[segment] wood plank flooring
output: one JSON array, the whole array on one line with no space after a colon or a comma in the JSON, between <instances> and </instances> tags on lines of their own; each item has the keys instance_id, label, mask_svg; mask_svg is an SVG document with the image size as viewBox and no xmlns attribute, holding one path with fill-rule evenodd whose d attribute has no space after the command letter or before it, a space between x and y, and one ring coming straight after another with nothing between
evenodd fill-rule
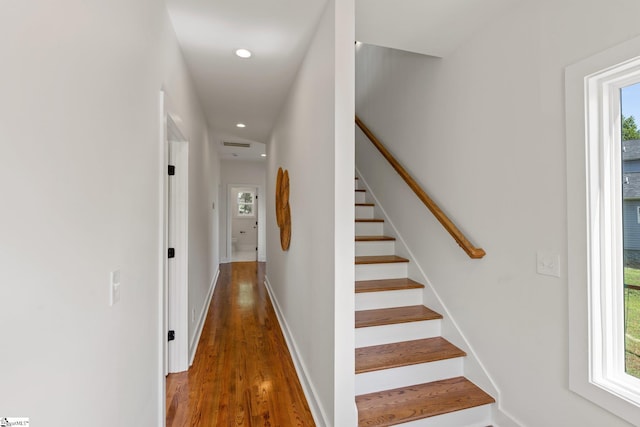
<instances>
[{"instance_id":1,"label":"wood plank flooring","mask_svg":"<svg viewBox=\"0 0 640 427\"><path fill-rule=\"evenodd\" d=\"M409 261L408 259L394 255L383 255L379 256L355 256L355 265L370 264L374 264L397 263L408 263Z\"/></svg>"},{"instance_id":2,"label":"wood plank flooring","mask_svg":"<svg viewBox=\"0 0 640 427\"><path fill-rule=\"evenodd\" d=\"M193 365L187 373L170 374L167 378L167 406L166 427L251 426L315 426L314 422L296 373L276 316L264 284L264 263L247 262L220 265L221 271Z\"/></svg>"},{"instance_id":3,"label":"wood plank flooring","mask_svg":"<svg viewBox=\"0 0 640 427\"><path fill-rule=\"evenodd\" d=\"M397 240L394 237L381 235L359 235L354 237L356 242L375 241L393 241Z\"/></svg>"},{"instance_id":4,"label":"wood plank flooring","mask_svg":"<svg viewBox=\"0 0 640 427\"><path fill-rule=\"evenodd\" d=\"M388 426L411 421L426 417L434 416L482 405L494 403L494 399L464 377L459 377L426 384L422 384L396 389L367 394L356 397L359 414L359 426Z\"/></svg>"},{"instance_id":5,"label":"wood plank flooring","mask_svg":"<svg viewBox=\"0 0 640 427\"><path fill-rule=\"evenodd\" d=\"M427 320L442 319L442 315L423 306L417 305L413 306L391 308L357 311L355 313L355 328L412 322Z\"/></svg>"},{"instance_id":6,"label":"wood plank flooring","mask_svg":"<svg viewBox=\"0 0 640 427\"><path fill-rule=\"evenodd\" d=\"M359 293L378 292L395 290L418 289L424 288L423 284L414 281L408 278L399 278L395 279L372 280L362 281L355 281L355 292Z\"/></svg>"},{"instance_id":7,"label":"wood plank flooring","mask_svg":"<svg viewBox=\"0 0 640 427\"><path fill-rule=\"evenodd\" d=\"M465 357L466 353L442 337L434 337L430 338L417 340L396 342L388 344L357 348L355 352L356 362L355 360L356 374L373 371L430 362L452 358Z\"/></svg>"}]
</instances>

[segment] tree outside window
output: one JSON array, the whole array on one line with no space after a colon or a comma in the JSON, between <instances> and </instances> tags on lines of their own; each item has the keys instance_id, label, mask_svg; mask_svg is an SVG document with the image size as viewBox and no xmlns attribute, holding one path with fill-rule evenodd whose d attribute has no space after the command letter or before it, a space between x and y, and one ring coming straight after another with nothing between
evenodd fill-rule
<instances>
[{"instance_id":1,"label":"tree outside window","mask_svg":"<svg viewBox=\"0 0 640 427\"><path fill-rule=\"evenodd\" d=\"M237 199L237 216L250 217L254 216L254 204L255 196L253 192L243 191L238 192Z\"/></svg>"}]
</instances>

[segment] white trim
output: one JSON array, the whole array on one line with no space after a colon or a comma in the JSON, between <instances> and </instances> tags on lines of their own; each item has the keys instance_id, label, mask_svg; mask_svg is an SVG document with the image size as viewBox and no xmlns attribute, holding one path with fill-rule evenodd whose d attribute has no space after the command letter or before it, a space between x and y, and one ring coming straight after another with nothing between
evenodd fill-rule
<instances>
[{"instance_id":1,"label":"white trim","mask_svg":"<svg viewBox=\"0 0 640 427\"><path fill-rule=\"evenodd\" d=\"M629 384L640 381L625 374L620 375L620 367L624 365L624 346L619 345L624 336L620 331L620 321L608 321L619 316L623 293L619 292L620 298L612 298L622 287L622 201L620 176L619 105L615 100L619 95L618 89L629 82L627 75L635 73L640 77L640 38L636 38L567 67L565 76L566 100L567 199L569 316L569 386L571 390L635 425L640 424L640 407L630 402ZM622 352L607 351L616 348L622 348Z\"/></svg>"},{"instance_id":2,"label":"white trim","mask_svg":"<svg viewBox=\"0 0 640 427\"><path fill-rule=\"evenodd\" d=\"M588 261L590 272L588 279L590 298L590 329L591 381L635 404L640 405L640 380L625 374L625 364L623 279L623 217L621 177L621 155L620 89L640 81L640 57L619 66L585 77L587 155L589 160L587 173L588 191L588 223L592 232L588 238L589 257Z\"/></svg>"},{"instance_id":3,"label":"white trim","mask_svg":"<svg viewBox=\"0 0 640 427\"><path fill-rule=\"evenodd\" d=\"M478 369L474 370L475 377L471 379L482 387L488 394L496 395L496 404L494 404L494 411L501 421L501 427L515 427L523 425L501 407L501 392L474 350L440 297L432 283L429 279L415 256L381 204L357 167L356 174L359 178L360 188L364 188L375 203L375 208L380 210L381 215L392 232L388 233L396 238L396 254L399 248L406 252L402 255L410 260L409 265L413 266L418 272L420 277L415 279L425 284L423 301L432 301L432 307L443 315L442 323L449 322L453 328L440 327L444 330L457 333L457 337L449 336L445 337L464 350L467 354L465 361L465 375L469 375L471 366L476 365ZM484 376L484 381L479 381L478 375Z\"/></svg>"},{"instance_id":4,"label":"white trim","mask_svg":"<svg viewBox=\"0 0 640 427\"><path fill-rule=\"evenodd\" d=\"M321 426L328 426L332 425L329 421L326 412L317 396L318 395L307 373L306 367L300 355L298 348L278 302L275 296L267 276L265 275L264 283L268 292L286 342L299 379L316 425Z\"/></svg>"},{"instance_id":5,"label":"white trim","mask_svg":"<svg viewBox=\"0 0 640 427\"><path fill-rule=\"evenodd\" d=\"M191 340L189 347L189 366L192 366L197 350L200 339L208 313L212 298L217 284L217 280L219 276L220 271L219 267L218 267L211 281L209 290L205 299L205 303L202 308L194 335Z\"/></svg>"},{"instance_id":6,"label":"white trim","mask_svg":"<svg viewBox=\"0 0 640 427\"><path fill-rule=\"evenodd\" d=\"M165 253L166 243L166 179L165 166L167 161L165 111L165 90L159 90L159 115L158 119L160 125L158 153L158 238L158 302L158 366L159 370L158 375L159 382L158 393L158 405L159 411L158 418L163 427L166 423L166 376L168 372L168 349L166 340L167 320L167 309L166 304L167 298Z\"/></svg>"}]
</instances>

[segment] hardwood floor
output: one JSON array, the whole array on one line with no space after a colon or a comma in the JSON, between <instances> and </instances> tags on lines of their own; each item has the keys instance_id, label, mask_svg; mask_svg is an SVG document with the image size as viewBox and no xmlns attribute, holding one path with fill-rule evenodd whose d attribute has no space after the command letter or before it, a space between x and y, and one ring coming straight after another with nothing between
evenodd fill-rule
<instances>
[{"instance_id":1,"label":"hardwood floor","mask_svg":"<svg viewBox=\"0 0 640 427\"><path fill-rule=\"evenodd\" d=\"M313 419L301 387L277 319L264 284L264 263L246 262L221 265L221 271L193 365L187 373L170 374L167 378L167 427L200 426L315 426Z\"/></svg>"},{"instance_id":2,"label":"hardwood floor","mask_svg":"<svg viewBox=\"0 0 640 427\"><path fill-rule=\"evenodd\" d=\"M389 426L433 416L440 415L477 406L494 403L494 399L464 377L457 377L425 384L420 384L412 386L372 393L355 397L359 412L359 426Z\"/></svg>"}]
</instances>

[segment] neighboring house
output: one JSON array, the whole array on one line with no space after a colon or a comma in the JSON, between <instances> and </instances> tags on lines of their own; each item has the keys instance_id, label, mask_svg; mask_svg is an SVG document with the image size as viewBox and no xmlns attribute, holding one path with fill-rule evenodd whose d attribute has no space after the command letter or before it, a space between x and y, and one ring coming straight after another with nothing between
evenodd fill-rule
<instances>
[{"instance_id":1,"label":"neighboring house","mask_svg":"<svg viewBox=\"0 0 640 427\"><path fill-rule=\"evenodd\" d=\"M623 160L623 206L624 228L624 243L625 265L640 269L640 140L628 140L622 142L623 148L622 156Z\"/></svg>"}]
</instances>

